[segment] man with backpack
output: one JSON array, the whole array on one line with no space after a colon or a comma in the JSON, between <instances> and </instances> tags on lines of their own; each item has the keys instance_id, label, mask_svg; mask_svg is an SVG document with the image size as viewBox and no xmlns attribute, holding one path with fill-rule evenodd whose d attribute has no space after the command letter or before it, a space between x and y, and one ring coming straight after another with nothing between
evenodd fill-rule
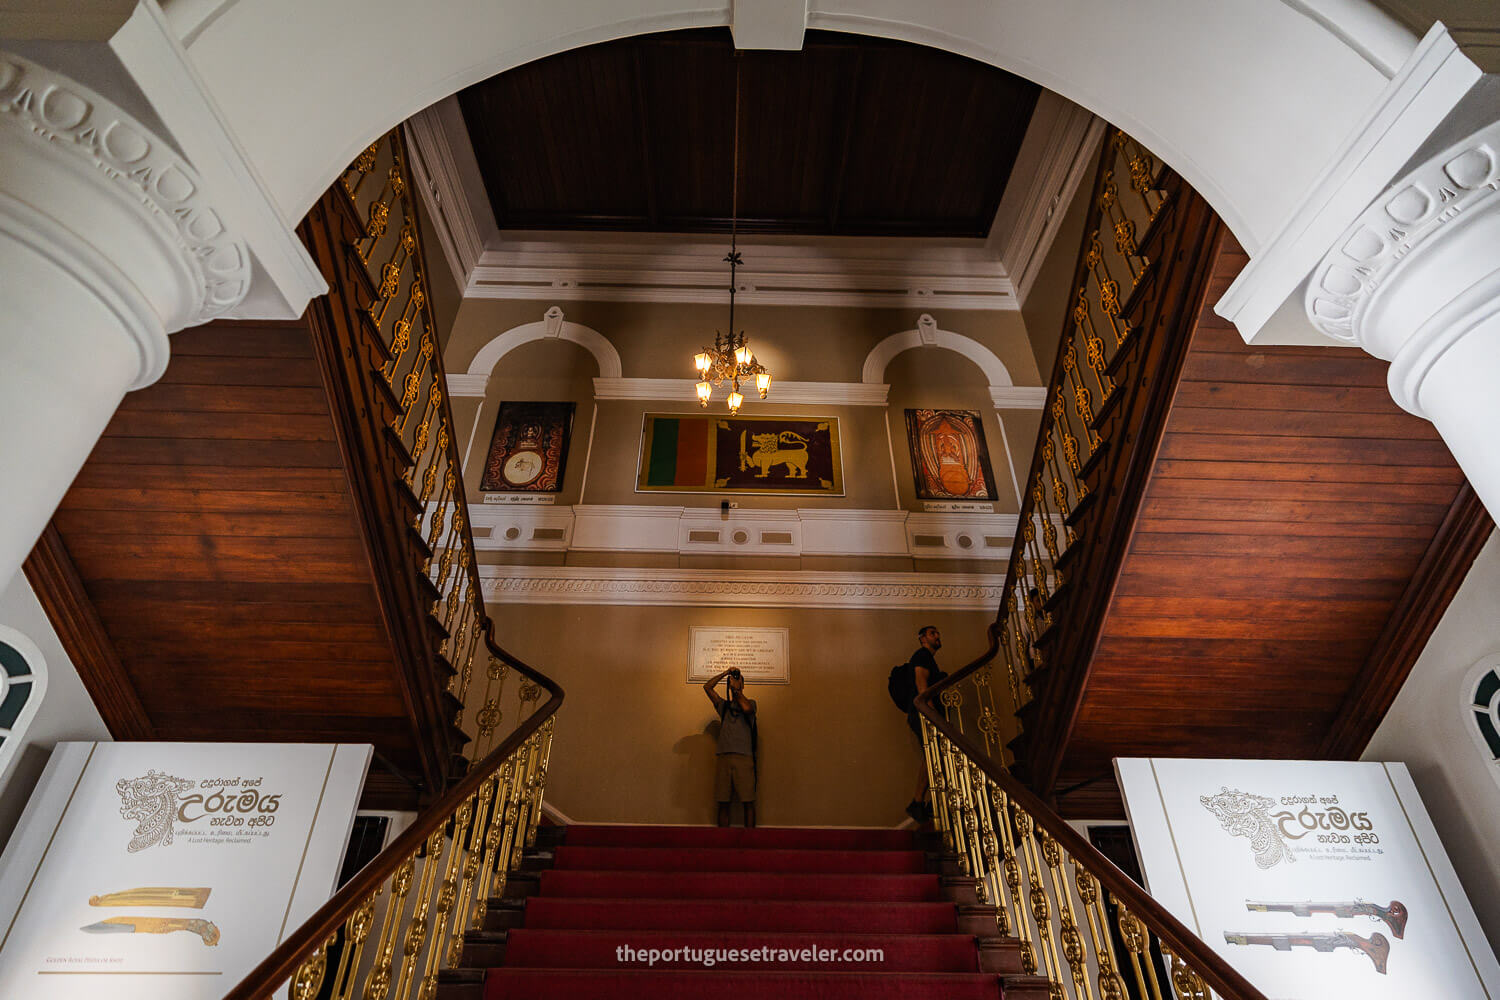
<instances>
[{"instance_id":1,"label":"man with backpack","mask_svg":"<svg viewBox=\"0 0 1500 1000\"><path fill-rule=\"evenodd\" d=\"M942 646L939 630L934 626L928 625L918 629L919 646L906 663L892 669L888 682L888 690L897 707L906 713L908 726L917 738L918 762L918 778L915 795L904 811L917 823L930 822L933 816L928 800L929 786L925 754L922 747L920 719L913 702L917 695L947 676L938 666L934 655Z\"/></svg>"}]
</instances>

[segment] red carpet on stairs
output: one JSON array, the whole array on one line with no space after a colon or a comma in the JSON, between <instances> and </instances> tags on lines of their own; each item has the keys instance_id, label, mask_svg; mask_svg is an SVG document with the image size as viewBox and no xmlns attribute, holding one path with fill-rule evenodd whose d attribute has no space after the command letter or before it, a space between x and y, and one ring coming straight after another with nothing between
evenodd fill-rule
<instances>
[{"instance_id":1,"label":"red carpet on stairs","mask_svg":"<svg viewBox=\"0 0 1500 1000\"><path fill-rule=\"evenodd\" d=\"M485 976L485 999L522 998L661 1000L723 1000L727 997L923 1000L1001 1000L1001 977L982 961L979 939L959 929L966 924L911 832L889 830L743 829L633 826L571 826L525 901L521 925L504 932L503 959ZM1001 945L986 937L986 955Z\"/></svg>"}]
</instances>

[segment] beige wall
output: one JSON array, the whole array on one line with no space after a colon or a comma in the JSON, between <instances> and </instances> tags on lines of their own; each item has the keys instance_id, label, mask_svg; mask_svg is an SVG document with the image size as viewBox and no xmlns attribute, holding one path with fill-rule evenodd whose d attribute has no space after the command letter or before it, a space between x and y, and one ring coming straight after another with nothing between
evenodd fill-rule
<instances>
[{"instance_id":1,"label":"beige wall","mask_svg":"<svg viewBox=\"0 0 1500 1000\"><path fill-rule=\"evenodd\" d=\"M1015 479L1024 479L1036 426L1034 411L995 411L984 374L971 362L950 350L926 348L906 351L892 360L884 376L891 387L888 408L778 404L773 383L770 400L746 403L744 414L837 417L845 484L844 497L737 496L739 503L761 509L829 508L918 510L903 411L909 407L952 407L981 412L995 477L997 513L1018 512ZM594 357L570 341L530 342L505 356L495 368L484 401L459 398L453 403L471 496L474 500L501 401L572 399L578 405L559 503L716 506L720 495L635 491L644 414L651 412L694 414L704 411L693 402L593 399ZM746 308L744 325L761 360L782 380L859 382L865 356L881 339L916 325L912 311L817 308ZM682 378L692 376L689 360L724 312L708 306L569 303L564 308L567 319L596 329L616 346L626 377ZM1037 371L1017 312L941 312L938 325L983 342L1005 363L1017 385L1037 385ZM462 372L484 343L516 326L537 321L544 310L539 304L470 299L465 301L446 354L449 372ZM708 411L724 405L716 398Z\"/></svg>"},{"instance_id":2,"label":"beige wall","mask_svg":"<svg viewBox=\"0 0 1500 1000\"><path fill-rule=\"evenodd\" d=\"M1022 304L1022 316L1042 379L1050 379L1057 354L1064 322L1076 291L1073 284L1095 179L1092 170L1080 184L1043 262Z\"/></svg>"},{"instance_id":3,"label":"beige wall","mask_svg":"<svg viewBox=\"0 0 1500 1000\"><path fill-rule=\"evenodd\" d=\"M1500 951L1500 786L1492 773L1495 769L1481 754L1467 728L1471 724L1462 707L1473 693L1462 689L1467 673L1482 657L1500 652L1500 618L1495 607L1500 590L1500 533L1487 542L1412 669L1397 698L1363 754L1364 760L1399 761L1406 763L1492 947Z\"/></svg>"},{"instance_id":4,"label":"beige wall","mask_svg":"<svg viewBox=\"0 0 1500 1000\"><path fill-rule=\"evenodd\" d=\"M760 713L760 823L767 825L896 826L915 785L917 755L910 733L885 691L888 670L916 649L915 630L923 624L937 624L946 641L938 661L950 673L983 650L988 613L965 612L504 605L490 604L497 634L510 650L558 681L568 693L557 722L547 795L550 803L577 822L713 823L714 712L700 685L686 683L689 626L773 626L790 628L790 685L748 685Z\"/></svg>"}]
</instances>

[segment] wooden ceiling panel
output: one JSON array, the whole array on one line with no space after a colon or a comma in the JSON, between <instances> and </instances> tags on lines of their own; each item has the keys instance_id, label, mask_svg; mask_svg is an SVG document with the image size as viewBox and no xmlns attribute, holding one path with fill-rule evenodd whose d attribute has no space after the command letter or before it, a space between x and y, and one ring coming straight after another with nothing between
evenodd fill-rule
<instances>
[{"instance_id":1,"label":"wooden ceiling panel","mask_svg":"<svg viewBox=\"0 0 1500 1000\"><path fill-rule=\"evenodd\" d=\"M495 216L501 228L728 231L732 207L736 71L740 74L739 218L745 231L822 234L985 236L992 221L1040 90L1036 85L989 66L938 50L869 38L810 31L802 52L736 51L726 29L647 36L586 47L520 67L469 88L458 95Z\"/></svg>"},{"instance_id":2,"label":"wooden ceiling panel","mask_svg":"<svg viewBox=\"0 0 1500 1000\"><path fill-rule=\"evenodd\" d=\"M1195 325L1141 505L1088 668L1087 681L1053 787L1074 816L1067 789L1092 787L1079 801L1097 805L1114 756L1307 757L1358 755L1491 527L1432 425L1399 410L1388 396L1385 363L1351 350L1248 346L1211 308L1246 257L1226 236Z\"/></svg>"}]
</instances>

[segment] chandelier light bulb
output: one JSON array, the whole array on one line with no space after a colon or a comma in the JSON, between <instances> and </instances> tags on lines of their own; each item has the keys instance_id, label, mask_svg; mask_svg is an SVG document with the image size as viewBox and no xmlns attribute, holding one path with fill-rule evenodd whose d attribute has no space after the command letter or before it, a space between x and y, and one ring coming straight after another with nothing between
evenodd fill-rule
<instances>
[{"instance_id":1,"label":"chandelier light bulb","mask_svg":"<svg viewBox=\"0 0 1500 1000\"><path fill-rule=\"evenodd\" d=\"M695 354L694 361L696 368L699 372L705 372L709 369L711 362L711 357L706 351Z\"/></svg>"},{"instance_id":2,"label":"chandelier light bulb","mask_svg":"<svg viewBox=\"0 0 1500 1000\"><path fill-rule=\"evenodd\" d=\"M712 386L708 381L698 382L696 389L697 395L701 405L707 407L712 390Z\"/></svg>"},{"instance_id":3,"label":"chandelier light bulb","mask_svg":"<svg viewBox=\"0 0 1500 1000\"><path fill-rule=\"evenodd\" d=\"M731 415L737 414L744 398L742 394L736 390L731 392L728 398L728 408Z\"/></svg>"},{"instance_id":4,"label":"chandelier light bulb","mask_svg":"<svg viewBox=\"0 0 1500 1000\"><path fill-rule=\"evenodd\" d=\"M750 363L752 359L752 354L748 346L742 343L735 351L735 357L737 364L746 365Z\"/></svg>"},{"instance_id":5,"label":"chandelier light bulb","mask_svg":"<svg viewBox=\"0 0 1500 1000\"><path fill-rule=\"evenodd\" d=\"M759 372L756 377L756 383L757 389L761 398L766 399L771 380L771 376L769 372Z\"/></svg>"}]
</instances>

